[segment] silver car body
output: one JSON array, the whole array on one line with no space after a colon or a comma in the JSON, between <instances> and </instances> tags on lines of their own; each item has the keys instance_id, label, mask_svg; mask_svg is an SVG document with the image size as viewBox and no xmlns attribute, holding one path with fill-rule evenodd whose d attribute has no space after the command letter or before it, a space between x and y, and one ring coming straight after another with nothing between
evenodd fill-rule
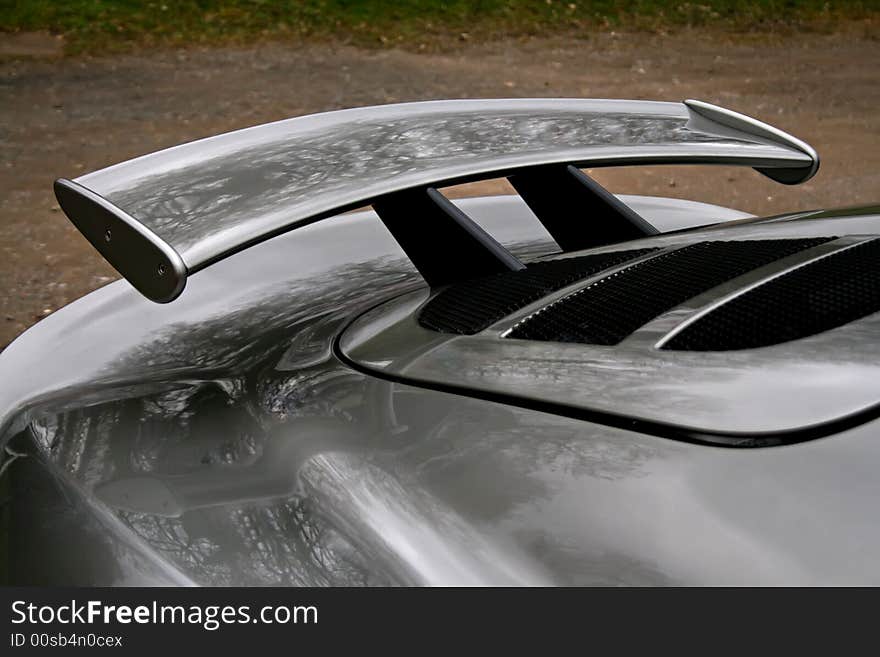
<instances>
[{"instance_id":1,"label":"silver car body","mask_svg":"<svg viewBox=\"0 0 880 657\"><path fill-rule=\"evenodd\" d=\"M805 213L766 219L694 202L642 197L620 198L664 234L625 244L671 248L708 239L753 239L834 236L835 240L741 278L668 311L614 349L500 339L515 317L473 336L432 335L410 320L431 292L373 211L333 214L398 188L385 186L279 215L286 188L273 197L253 233L243 238L245 219L220 232L165 234L136 203L122 208L180 257L182 282L172 303L156 304L121 279L41 320L0 354L0 429L5 440L22 433L34 441L43 466L64 492L69 523L31 508L34 517L61 525L60 540L38 551L61 584L168 583L213 585L492 584L552 585L635 584L846 584L880 582L878 496L877 319L874 315L801 341L720 356L660 352L653 347L674 329L746 288L880 233L880 209ZM463 199L456 204L522 262L558 257L558 247L518 196ZM86 189L117 176L141 190L156 173L201 166L222 151L221 142L206 143L202 162L198 142L78 179ZM818 162L799 141L744 145L745 155L728 133L720 161L778 168L784 183L810 177ZM430 180L455 181L511 169L508 160L481 168L431 174ZM247 166L231 176L243 198L216 195L232 205L246 203ZM65 544L87 546L104 558L87 566ZM682 125L694 118L682 110L649 106L677 116ZM185 209L212 207L176 194ZM655 427L684 427L682 436ZM667 153L645 161L677 161ZM376 184L395 176L380 169ZM118 205L108 187L99 191Z\"/></svg>"}]
</instances>

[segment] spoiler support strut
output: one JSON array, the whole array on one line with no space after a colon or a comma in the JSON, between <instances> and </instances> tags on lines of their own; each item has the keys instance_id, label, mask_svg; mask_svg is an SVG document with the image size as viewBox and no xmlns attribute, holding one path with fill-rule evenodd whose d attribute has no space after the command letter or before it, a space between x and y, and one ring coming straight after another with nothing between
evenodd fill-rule
<instances>
[{"instance_id":1,"label":"spoiler support strut","mask_svg":"<svg viewBox=\"0 0 880 657\"><path fill-rule=\"evenodd\" d=\"M395 193L374 202L373 206L380 218L428 284L433 288L499 272L520 270L526 267L520 261L435 188L429 188Z\"/></svg>"},{"instance_id":2,"label":"spoiler support strut","mask_svg":"<svg viewBox=\"0 0 880 657\"><path fill-rule=\"evenodd\" d=\"M538 168L511 176L507 179L564 252L580 250L654 235L660 232L616 197L573 165L552 165Z\"/></svg>"}]
</instances>

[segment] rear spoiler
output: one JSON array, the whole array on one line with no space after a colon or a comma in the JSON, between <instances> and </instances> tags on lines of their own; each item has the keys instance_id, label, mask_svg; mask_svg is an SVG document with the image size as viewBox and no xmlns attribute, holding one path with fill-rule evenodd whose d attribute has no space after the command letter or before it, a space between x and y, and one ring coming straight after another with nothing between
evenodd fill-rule
<instances>
[{"instance_id":1,"label":"rear spoiler","mask_svg":"<svg viewBox=\"0 0 880 657\"><path fill-rule=\"evenodd\" d=\"M644 164L717 164L750 166L780 183L795 184L811 179L820 163L812 147L775 128L740 114L695 100L682 103L614 100L542 99L432 101L343 110L285 120L204 139L124 162L71 180L56 180L55 192L62 209L93 246L141 293L156 302L170 302L182 292L188 275L252 245L304 225L370 203L432 287L452 282L447 267L437 260L437 252L448 247L467 257L457 258L455 277L468 277L502 269L519 269L522 264L433 188L506 175L564 251L633 238L657 231L580 171L584 167Z\"/></svg>"}]
</instances>

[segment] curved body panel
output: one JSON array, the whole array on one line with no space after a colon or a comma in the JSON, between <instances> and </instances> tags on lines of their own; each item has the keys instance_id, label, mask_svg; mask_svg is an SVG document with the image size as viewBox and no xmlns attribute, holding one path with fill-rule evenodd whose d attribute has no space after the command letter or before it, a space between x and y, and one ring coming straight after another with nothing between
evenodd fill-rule
<instances>
[{"instance_id":1,"label":"curved body panel","mask_svg":"<svg viewBox=\"0 0 880 657\"><path fill-rule=\"evenodd\" d=\"M433 584L842 584L880 582L876 465L880 456L876 420L816 441L781 447L739 451L689 444L564 416L381 380L350 368L334 355L333 342L351 319L379 303L424 287L419 277L372 212L338 217L265 242L197 274L173 306L154 305L121 281L100 289L40 322L0 354L2 436L25 430L33 437L47 468L117 541L100 568L76 568L71 550L53 550L43 558L67 563L68 584L154 581L214 585ZM461 205L525 262L556 250L517 198L462 200ZM837 218L821 215L760 221L740 215L739 229L758 231L788 223L793 231L871 232L876 212ZM733 215L682 202L679 215L683 227ZM675 202L627 199L646 218L652 206L671 210Z\"/></svg>"},{"instance_id":2,"label":"curved body panel","mask_svg":"<svg viewBox=\"0 0 880 657\"><path fill-rule=\"evenodd\" d=\"M222 335L237 335L240 343L260 328L270 334L281 326L293 326L321 313L310 296L307 282L319 275L334 283L346 299L380 300L383 296L382 279L371 277L366 280L346 278L344 271L378 260L394 263L389 270L396 277L406 275L409 285L420 287L420 278L373 211L345 215L277 237L193 277L188 288L172 307L150 303L120 279L53 313L17 338L0 355L0 433L27 407L86 385L97 387L128 380L149 381L175 375L193 375L201 370L212 371L232 361L230 355L218 348L196 360L175 340L174 331L180 330L182 336L195 327L210 323L223 325ZM460 199L457 204L516 253L529 258L555 251L557 247L518 196ZM752 215L716 206L664 198L627 196L621 197L663 230L675 230L717 221L746 219ZM140 348L161 338L169 341L169 350L155 350L151 358L138 358ZM284 306L281 312L266 301L274 299ZM236 343L235 352L247 346Z\"/></svg>"},{"instance_id":3,"label":"curved body panel","mask_svg":"<svg viewBox=\"0 0 880 657\"><path fill-rule=\"evenodd\" d=\"M659 248L661 255L701 240L753 240L832 235L835 230L854 234L824 242L756 269L668 309L613 346L509 338L512 328L552 306L571 298L609 275L603 271L552 293L472 335L440 334L419 324L417 317L433 295L428 289L401 296L362 315L350 325L340 339L340 354L351 364L382 378L556 412L610 425L631 427L654 435L729 446L777 445L829 435L879 414L880 344L874 338L880 331L880 315L872 314L834 330L763 348L738 351L682 351L662 349L662 343L682 327L747 290L848 249L873 242L880 227L880 215L804 224L762 223L630 241L623 249ZM617 273L657 256L654 251L618 266Z\"/></svg>"}]
</instances>

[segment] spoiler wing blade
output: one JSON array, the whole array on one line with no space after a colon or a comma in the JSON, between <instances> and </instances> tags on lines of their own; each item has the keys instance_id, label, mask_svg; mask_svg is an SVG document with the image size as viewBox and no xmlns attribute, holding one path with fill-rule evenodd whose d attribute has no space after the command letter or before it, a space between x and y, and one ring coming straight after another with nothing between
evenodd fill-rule
<instances>
[{"instance_id":1,"label":"spoiler wing blade","mask_svg":"<svg viewBox=\"0 0 880 657\"><path fill-rule=\"evenodd\" d=\"M510 175L544 165L569 164L581 167L644 164L721 164L749 166L782 183L795 184L810 179L818 167L818 156L808 145L775 128L748 117L698 101L679 103L617 100L515 99L434 101L343 110L285 120L200 140L127 161L77 178L56 181L55 189L61 208L100 253L145 296L157 302L169 302L182 292L187 276L220 259L289 230L381 199L402 191Z\"/></svg>"}]
</instances>

